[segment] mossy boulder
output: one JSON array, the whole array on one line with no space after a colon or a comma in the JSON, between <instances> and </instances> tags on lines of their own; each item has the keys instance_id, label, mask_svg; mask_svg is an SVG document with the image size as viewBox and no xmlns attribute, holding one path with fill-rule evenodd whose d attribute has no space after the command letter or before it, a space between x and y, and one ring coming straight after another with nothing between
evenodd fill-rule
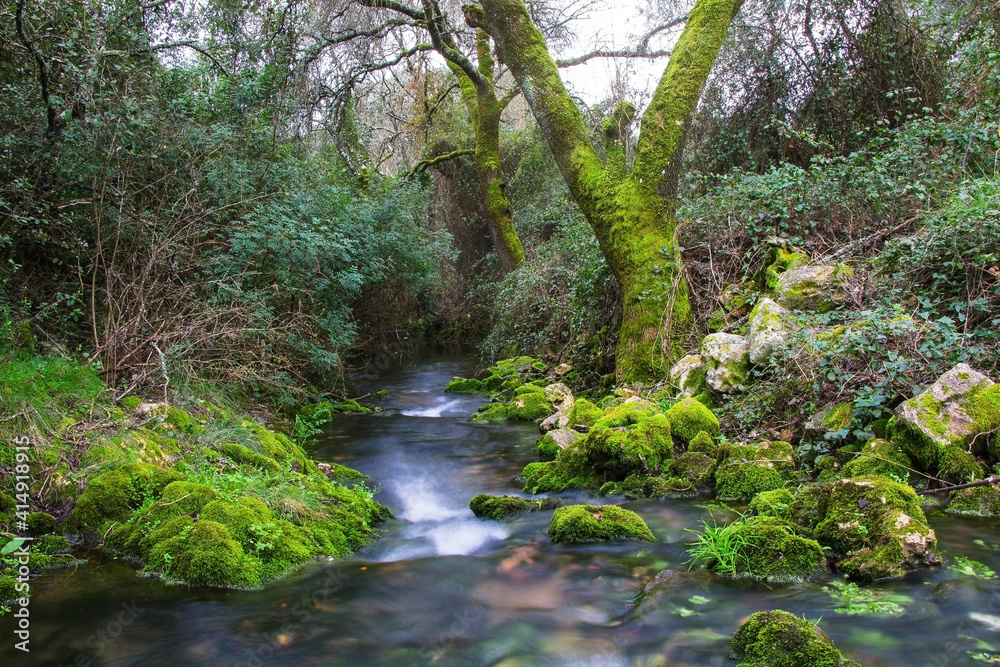
<instances>
[{"instance_id":1,"label":"mossy boulder","mask_svg":"<svg viewBox=\"0 0 1000 667\"><path fill-rule=\"evenodd\" d=\"M669 373L669 379L671 386L675 388L679 396L685 397L694 396L706 390L707 386L707 368L701 355L687 355L674 364Z\"/></svg>"},{"instance_id":2,"label":"mossy boulder","mask_svg":"<svg viewBox=\"0 0 1000 667\"><path fill-rule=\"evenodd\" d=\"M472 417L473 422L480 423L499 423L507 421L508 418L509 404L501 402L489 403L481 407Z\"/></svg>"},{"instance_id":3,"label":"mossy boulder","mask_svg":"<svg viewBox=\"0 0 1000 667\"><path fill-rule=\"evenodd\" d=\"M848 462L842 469L842 476L848 478L875 475L884 476L904 484L908 483L910 472L913 468L913 464L909 457L894 443L880 438L872 438L863 447L858 457Z\"/></svg>"},{"instance_id":4,"label":"mossy boulder","mask_svg":"<svg viewBox=\"0 0 1000 667\"><path fill-rule=\"evenodd\" d=\"M748 352L750 364L759 364L766 360L774 350L784 345L789 336L801 327L792 313L769 298L763 298L758 302L750 313L747 331Z\"/></svg>"},{"instance_id":5,"label":"mossy boulder","mask_svg":"<svg viewBox=\"0 0 1000 667\"><path fill-rule=\"evenodd\" d=\"M583 447L584 439L579 439L561 450L554 461L527 464L521 473L525 482L523 490L530 493L562 492L570 489L589 490L596 490L602 485L602 480Z\"/></svg>"},{"instance_id":6,"label":"mossy boulder","mask_svg":"<svg viewBox=\"0 0 1000 667\"><path fill-rule=\"evenodd\" d=\"M586 437L582 444L593 467L619 479L631 473L641 472L649 474L659 470L673 455L673 441L671 437L671 424L664 414L633 411L628 413L630 419L636 417L636 422L623 426L607 426L618 421L609 417L602 418Z\"/></svg>"},{"instance_id":7,"label":"mossy boulder","mask_svg":"<svg viewBox=\"0 0 1000 667\"><path fill-rule=\"evenodd\" d=\"M755 516L742 521L733 528L733 537L743 543L734 561L735 577L771 583L786 583L806 581L823 574L827 566L823 549L817 541L800 535L795 526L781 519L771 516Z\"/></svg>"},{"instance_id":8,"label":"mossy boulder","mask_svg":"<svg viewBox=\"0 0 1000 667\"><path fill-rule=\"evenodd\" d=\"M44 512L32 512L27 515L26 521L28 532L32 537L37 537L53 533L56 527L56 520L52 515Z\"/></svg>"},{"instance_id":9,"label":"mossy boulder","mask_svg":"<svg viewBox=\"0 0 1000 667\"><path fill-rule=\"evenodd\" d=\"M841 439L846 438L854 413L854 403L850 401L827 403L816 412L805 425L804 429L806 438Z\"/></svg>"},{"instance_id":10,"label":"mossy boulder","mask_svg":"<svg viewBox=\"0 0 1000 667\"><path fill-rule=\"evenodd\" d=\"M508 406L508 421L534 421L542 419L552 414L552 406L547 399L543 389L528 384L536 391L524 392L515 395Z\"/></svg>"},{"instance_id":11,"label":"mossy boulder","mask_svg":"<svg viewBox=\"0 0 1000 667\"><path fill-rule=\"evenodd\" d=\"M169 580L181 581L195 585L234 588L252 587L260 583L259 563L248 557L238 542L234 540L222 524L209 520L194 521L189 517L183 515L153 533L156 537L148 558L146 570L161 573Z\"/></svg>"},{"instance_id":12,"label":"mossy boulder","mask_svg":"<svg viewBox=\"0 0 1000 667\"><path fill-rule=\"evenodd\" d=\"M563 500L552 498L526 499L513 496L496 496L484 494L479 494L470 501L470 508L476 517L495 520L502 520L526 512L554 509L562 505Z\"/></svg>"},{"instance_id":13,"label":"mossy boulder","mask_svg":"<svg viewBox=\"0 0 1000 667\"><path fill-rule=\"evenodd\" d=\"M699 433L704 432L712 436L717 436L721 433L718 419L712 411L693 398L684 398L669 408L665 414L670 423L672 436L688 445Z\"/></svg>"},{"instance_id":14,"label":"mossy boulder","mask_svg":"<svg viewBox=\"0 0 1000 667\"><path fill-rule=\"evenodd\" d=\"M570 414L569 427L574 429L582 427L586 429L594 425L603 415L603 411L596 405L592 402L584 398L577 398L574 403L574 407Z\"/></svg>"},{"instance_id":15,"label":"mossy boulder","mask_svg":"<svg viewBox=\"0 0 1000 667\"><path fill-rule=\"evenodd\" d=\"M641 517L629 510L614 506L575 505L557 508L554 513L547 534L553 542L570 544L626 540L653 542L655 538Z\"/></svg>"},{"instance_id":16,"label":"mossy boulder","mask_svg":"<svg viewBox=\"0 0 1000 667\"><path fill-rule=\"evenodd\" d=\"M716 333L705 337L702 342L700 353L706 367L706 382L712 390L725 394L739 393L745 389L749 367L749 346L746 338L734 334Z\"/></svg>"},{"instance_id":17,"label":"mossy boulder","mask_svg":"<svg viewBox=\"0 0 1000 667\"><path fill-rule=\"evenodd\" d=\"M182 474L173 470L165 470L149 464L139 463L129 463L103 473L92 479L61 526L63 534L86 534L101 530L110 523L125 521L145 503L156 499L169 483L182 479Z\"/></svg>"},{"instance_id":18,"label":"mossy boulder","mask_svg":"<svg viewBox=\"0 0 1000 667\"><path fill-rule=\"evenodd\" d=\"M778 288L780 276L789 270L808 265L811 259L806 252L793 248L773 246L769 248L765 263L763 286L770 291Z\"/></svg>"},{"instance_id":19,"label":"mossy boulder","mask_svg":"<svg viewBox=\"0 0 1000 667\"><path fill-rule=\"evenodd\" d=\"M486 393L482 380L474 379L468 379L457 377L452 379L446 387L444 391L449 393L474 394Z\"/></svg>"},{"instance_id":20,"label":"mossy boulder","mask_svg":"<svg viewBox=\"0 0 1000 667\"><path fill-rule=\"evenodd\" d=\"M666 477L686 480L698 493L708 493L714 489L714 475L717 465L715 459L703 453L688 451L674 458L667 467Z\"/></svg>"},{"instance_id":21,"label":"mossy boulder","mask_svg":"<svg viewBox=\"0 0 1000 667\"><path fill-rule=\"evenodd\" d=\"M166 411L166 415L162 423L168 430L185 435L191 435L201 430L201 426L197 420L192 417L189 413L173 406L167 406Z\"/></svg>"},{"instance_id":22,"label":"mossy boulder","mask_svg":"<svg viewBox=\"0 0 1000 667\"><path fill-rule=\"evenodd\" d=\"M219 446L219 451L235 463L251 466L259 470L263 471L280 472L281 466L272 458L252 451L241 445L233 443L226 443Z\"/></svg>"},{"instance_id":23,"label":"mossy boulder","mask_svg":"<svg viewBox=\"0 0 1000 667\"><path fill-rule=\"evenodd\" d=\"M853 479L839 480L818 487L806 494L800 493L788 511L791 520L813 530L815 538L824 546L830 549L839 569L854 580L867 581L901 576L911 570L940 564L934 531L929 527L915 491L910 487L884 477L871 476Z\"/></svg>"},{"instance_id":24,"label":"mossy boulder","mask_svg":"<svg viewBox=\"0 0 1000 667\"><path fill-rule=\"evenodd\" d=\"M1000 485L994 484L957 490L951 493L951 501L947 509L948 513L972 516L995 517L1000 516Z\"/></svg>"},{"instance_id":25,"label":"mossy boulder","mask_svg":"<svg viewBox=\"0 0 1000 667\"><path fill-rule=\"evenodd\" d=\"M955 447L967 452L978 446L980 455L989 456L986 446L988 438L978 436L1000 427L1000 385L996 385L988 378L965 364L959 364L944 374L924 392L900 404L887 428L890 438L925 472L937 473L945 464L949 481L960 482L970 481L956 476L969 472L971 467L956 459ZM944 459L950 452L950 459Z\"/></svg>"},{"instance_id":26,"label":"mossy boulder","mask_svg":"<svg viewBox=\"0 0 1000 667\"><path fill-rule=\"evenodd\" d=\"M370 408L363 406L355 399L350 399L333 405L335 412L350 414L354 413L363 414L371 413L373 411Z\"/></svg>"},{"instance_id":27,"label":"mossy boulder","mask_svg":"<svg viewBox=\"0 0 1000 667\"><path fill-rule=\"evenodd\" d=\"M551 461L555 460L560 452L581 437L578 432L570 429L558 429L549 432L542 436L538 441L536 446L539 454L540 461Z\"/></svg>"},{"instance_id":28,"label":"mossy boulder","mask_svg":"<svg viewBox=\"0 0 1000 667\"><path fill-rule=\"evenodd\" d=\"M132 395L124 396L119 402L120 406L127 412L134 412L136 409L143 401L140 397Z\"/></svg>"},{"instance_id":29,"label":"mossy boulder","mask_svg":"<svg viewBox=\"0 0 1000 667\"><path fill-rule=\"evenodd\" d=\"M718 445L715 439L707 431L701 431L693 438L688 443L688 452L699 452L705 454L711 458L716 459L718 452Z\"/></svg>"},{"instance_id":30,"label":"mossy boulder","mask_svg":"<svg viewBox=\"0 0 1000 667\"><path fill-rule=\"evenodd\" d=\"M747 445L739 446L726 444L720 447L718 457L719 466L715 472L716 490L717 496L721 499L729 500L750 499L759 493L779 489L796 479L794 453L790 444L780 441L771 441L755 446Z\"/></svg>"},{"instance_id":31,"label":"mossy boulder","mask_svg":"<svg viewBox=\"0 0 1000 667\"><path fill-rule=\"evenodd\" d=\"M751 500L749 507L759 516L764 516L777 517L783 519L787 519L790 508L795 499L794 495L787 489L782 488L759 493Z\"/></svg>"},{"instance_id":32,"label":"mossy boulder","mask_svg":"<svg viewBox=\"0 0 1000 667\"><path fill-rule=\"evenodd\" d=\"M775 610L754 613L740 626L733 638L730 658L740 667L861 667L860 663L845 657L822 631L812 623L785 611Z\"/></svg>"},{"instance_id":33,"label":"mossy boulder","mask_svg":"<svg viewBox=\"0 0 1000 667\"><path fill-rule=\"evenodd\" d=\"M784 307L793 310L827 312L844 302L846 294L844 288L853 275L852 269L844 265L812 265L794 268L781 274L776 289L776 302Z\"/></svg>"}]
</instances>

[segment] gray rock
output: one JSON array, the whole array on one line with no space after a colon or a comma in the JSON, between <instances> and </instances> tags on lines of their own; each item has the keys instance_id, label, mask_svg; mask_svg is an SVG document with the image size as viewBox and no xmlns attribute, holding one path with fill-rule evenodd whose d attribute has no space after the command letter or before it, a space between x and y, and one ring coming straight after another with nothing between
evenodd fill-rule
<instances>
[{"instance_id":1,"label":"gray rock","mask_svg":"<svg viewBox=\"0 0 1000 667\"><path fill-rule=\"evenodd\" d=\"M669 373L670 384L677 389L679 397L690 397L702 393L706 388L706 378L707 370L703 358L699 355L687 355L674 364Z\"/></svg>"},{"instance_id":2,"label":"gray rock","mask_svg":"<svg viewBox=\"0 0 1000 667\"><path fill-rule=\"evenodd\" d=\"M779 275L777 289L777 302L784 307L797 310L825 312L831 310L845 299L844 285L854 274L848 267L841 265L811 265L791 269Z\"/></svg>"},{"instance_id":3,"label":"gray rock","mask_svg":"<svg viewBox=\"0 0 1000 667\"><path fill-rule=\"evenodd\" d=\"M700 351L706 367L706 383L715 391L730 394L744 392L749 364L749 346L746 338L733 334L717 333L704 337Z\"/></svg>"},{"instance_id":4,"label":"gray rock","mask_svg":"<svg viewBox=\"0 0 1000 667\"><path fill-rule=\"evenodd\" d=\"M769 298L762 298L750 313L747 334L750 363L755 364L763 362L770 356L774 349L783 345L789 334L801 328L790 311Z\"/></svg>"}]
</instances>

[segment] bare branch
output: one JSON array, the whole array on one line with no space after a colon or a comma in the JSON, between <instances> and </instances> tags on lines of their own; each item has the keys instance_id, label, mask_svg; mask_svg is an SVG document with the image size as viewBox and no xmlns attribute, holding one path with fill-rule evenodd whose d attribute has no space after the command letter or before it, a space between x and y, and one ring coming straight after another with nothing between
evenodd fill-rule
<instances>
[{"instance_id":1,"label":"bare branch","mask_svg":"<svg viewBox=\"0 0 1000 667\"><path fill-rule=\"evenodd\" d=\"M229 76L230 74L217 58L202 46L192 41L180 41L167 43L150 45L146 50L151 51L160 51L183 47L192 49L206 58L225 76Z\"/></svg>"},{"instance_id":2,"label":"bare branch","mask_svg":"<svg viewBox=\"0 0 1000 667\"><path fill-rule=\"evenodd\" d=\"M654 27L642 36L637 47L633 49L598 49L574 58L559 60L555 61L558 67L565 68L583 64L594 58L644 58L653 59L671 56L671 51L663 50L649 51L649 44L653 37L665 31L685 24L689 16L685 15Z\"/></svg>"}]
</instances>

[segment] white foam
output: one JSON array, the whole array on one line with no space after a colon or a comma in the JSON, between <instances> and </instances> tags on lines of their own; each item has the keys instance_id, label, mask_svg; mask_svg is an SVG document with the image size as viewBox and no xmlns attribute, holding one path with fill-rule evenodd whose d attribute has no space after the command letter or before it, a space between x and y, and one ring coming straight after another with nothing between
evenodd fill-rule
<instances>
[{"instance_id":1,"label":"white foam","mask_svg":"<svg viewBox=\"0 0 1000 667\"><path fill-rule=\"evenodd\" d=\"M421 417L441 417L443 413L459 405L460 401L456 399L438 398L437 402L433 405L429 407L420 409L410 409L402 410L401 414L406 416Z\"/></svg>"}]
</instances>

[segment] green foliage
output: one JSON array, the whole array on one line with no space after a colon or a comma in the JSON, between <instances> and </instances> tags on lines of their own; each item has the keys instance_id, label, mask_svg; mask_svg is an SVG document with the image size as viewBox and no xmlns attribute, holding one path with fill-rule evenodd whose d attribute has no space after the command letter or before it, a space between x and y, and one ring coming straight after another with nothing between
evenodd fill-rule
<instances>
[{"instance_id":1,"label":"green foliage","mask_svg":"<svg viewBox=\"0 0 1000 667\"><path fill-rule=\"evenodd\" d=\"M871 588L862 588L854 583L835 580L822 588L831 596L835 606L834 611L838 614L872 616L899 616L905 613L907 605L913 602L912 598L905 595L881 591Z\"/></svg>"},{"instance_id":2,"label":"green foliage","mask_svg":"<svg viewBox=\"0 0 1000 667\"><path fill-rule=\"evenodd\" d=\"M984 564L970 559L964 556L956 556L953 561L949 566L949 569L964 576L968 576L986 580L997 579L996 573Z\"/></svg>"}]
</instances>

